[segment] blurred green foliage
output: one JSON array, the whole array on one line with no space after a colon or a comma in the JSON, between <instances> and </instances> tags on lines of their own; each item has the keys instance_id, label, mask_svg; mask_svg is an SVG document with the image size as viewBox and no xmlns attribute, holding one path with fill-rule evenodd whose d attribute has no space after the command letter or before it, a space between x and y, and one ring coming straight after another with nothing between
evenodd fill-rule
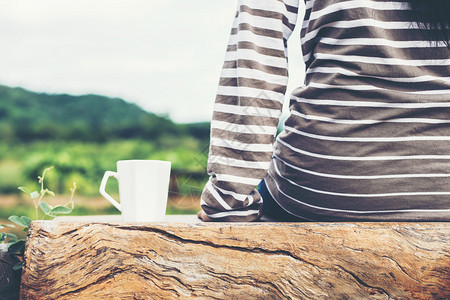
<instances>
[{"instance_id":1,"label":"blurred green foliage","mask_svg":"<svg viewBox=\"0 0 450 300\"><path fill-rule=\"evenodd\" d=\"M18 184L26 186L30 189L38 189L36 179L47 166L54 166L54 170L50 173L46 179L48 186L57 193L65 193L72 185L75 180L77 184L77 195L98 195L98 189L103 175L106 170L116 170L116 164L117 160L134 159L144 159L167 160L172 162L172 174L183 174L189 176L190 186L202 186L206 180L206 173L207 153L202 152L205 147L202 142L191 137L177 138L176 142L167 139L165 147L150 141L134 140L117 140L101 143L75 141L71 142L65 141L54 141L8 144L3 142L0 146L0 194L17 193ZM111 180L107 189L113 193L117 191L117 182ZM179 188L180 194L189 193L185 189ZM204 174L204 176L192 176L188 174Z\"/></svg>"},{"instance_id":2,"label":"blurred green foliage","mask_svg":"<svg viewBox=\"0 0 450 300\"><path fill-rule=\"evenodd\" d=\"M13 88L0 85L0 141L5 142L23 142L51 140L57 140L102 142L113 139L130 139L135 138L156 141L168 137L192 136L197 139L204 140L209 138L209 123L185 124L175 124L166 116L161 116L145 111L137 105L129 103L119 98L111 98L95 95L74 96L65 94L52 94L36 93L20 88Z\"/></svg>"},{"instance_id":3,"label":"blurred green foliage","mask_svg":"<svg viewBox=\"0 0 450 300\"><path fill-rule=\"evenodd\" d=\"M160 116L146 111L134 104L128 103L121 99L92 95L74 96L63 94L52 94L36 93L20 88L13 88L0 85L0 194L18 193L17 186L21 185L37 189L36 179L45 167L54 166L54 170L48 175L47 184L58 194L67 192L72 183L77 182L77 195L98 195L98 188L105 170L116 170L116 161L128 159L144 159L167 160L172 162L172 173L188 178L183 180L185 186L176 187L175 192L180 195L198 192L206 180L206 171L209 137L209 123L177 124L173 122L166 116ZM108 188L111 193L117 192L117 183L111 180Z\"/></svg>"}]
</instances>

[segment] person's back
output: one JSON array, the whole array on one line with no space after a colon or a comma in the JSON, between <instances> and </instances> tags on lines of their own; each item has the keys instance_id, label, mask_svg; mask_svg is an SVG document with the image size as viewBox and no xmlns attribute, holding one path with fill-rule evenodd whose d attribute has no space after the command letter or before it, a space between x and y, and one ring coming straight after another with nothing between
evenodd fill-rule
<instances>
[{"instance_id":1,"label":"person's back","mask_svg":"<svg viewBox=\"0 0 450 300\"><path fill-rule=\"evenodd\" d=\"M291 214L307 220L417 220L450 221L450 64L448 43L441 41L430 41L422 23L415 22L416 17L407 1L323 0L307 0L305 19L302 24L301 39L304 58L307 67L305 85L292 92L290 104L291 114L285 123L284 130L277 138L271 160L264 151L257 151L266 140L268 132L246 132L249 146L243 150L239 132L235 135L214 131L214 121L265 126L266 122L251 124L256 115L246 113L255 102L263 117L267 117L267 110L279 109L277 104L270 105L270 92L278 90L273 80L280 74L269 68L261 69L268 75L257 78L265 83L249 87L238 73L240 69L258 69L257 65L246 66L245 60L254 61L262 55L270 56L270 50L258 46L271 44L254 39L256 56L238 59L236 87L259 88L262 94L242 104L243 95L237 89L238 102L233 102L235 117L216 111L214 116L209 171L213 175L202 196L203 209L219 219L231 216L250 217L243 212L253 210L254 219L258 194L248 188L252 180L237 182L236 177L259 180L264 177L261 162L271 162L265 181L270 197ZM268 14L259 13L254 1L242 1L245 8L244 13L253 15L244 22L253 21L256 26L262 22L251 18L274 18ZM294 1L285 1L284 21L289 20ZM237 203L238 196L246 193L253 197ZM218 162L217 157L231 158L226 164ZM214 212L211 208L220 210L219 205L214 206L214 200L222 206L222 212ZM253 26L252 34L264 35ZM217 143L216 138L233 143ZM219 90L219 102L224 99ZM237 163L243 160L254 164ZM243 115L248 115L247 121L243 121ZM283 31L289 23L284 22Z\"/></svg>"}]
</instances>

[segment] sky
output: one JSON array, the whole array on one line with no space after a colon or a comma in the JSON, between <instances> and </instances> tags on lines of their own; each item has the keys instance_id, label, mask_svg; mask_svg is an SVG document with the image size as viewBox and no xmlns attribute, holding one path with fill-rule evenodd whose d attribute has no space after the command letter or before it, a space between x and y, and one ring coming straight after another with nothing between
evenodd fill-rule
<instances>
[{"instance_id":1,"label":"sky","mask_svg":"<svg viewBox=\"0 0 450 300\"><path fill-rule=\"evenodd\" d=\"M135 103L150 112L168 116L177 123L210 121L216 92L232 22L238 0L198 0L192 1L168 0L23 0L19 1L2 1L0 5L0 84L16 87L19 86L36 92L55 93L65 93L74 95L95 94L121 98L129 102ZM299 39L299 28L296 28L289 42L290 81L288 92L302 84L304 74Z\"/></svg>"}]
</instances>

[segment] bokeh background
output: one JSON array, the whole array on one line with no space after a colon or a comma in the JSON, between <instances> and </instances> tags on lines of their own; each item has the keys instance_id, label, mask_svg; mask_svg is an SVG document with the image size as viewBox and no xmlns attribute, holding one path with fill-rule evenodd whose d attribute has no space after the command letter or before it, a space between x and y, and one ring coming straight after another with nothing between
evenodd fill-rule
<instances>
[{"instance_id":1,"label":"bokeh background","mask_svg":"<svg viewBox=\"0 0 450 300\"><path fill-rule=\"evenodd\" d=\"M199 196L207 179L206 168L209 139L209 125L217 86L237 1L209 0L184 1L166 0L95 0L25 0L0 3L0 34L2 41L0 54L0 223L8 223L7 219L11 214L33 217L34 209L30 199L18 190L17 186L26 186L30 191L39 190L37 178L47 166L55 166L47 175L45 185L58 195L45 200L53 204L63 203L69 198L69 189L75 180L77 186L74 215L118 214L117 210L99 196L98 189L104 171L116 169L116 161L124 159L155 159L172 161L172 169L168 210L169 214L191 214L199 210ZM300 28L296 28L289 42L290 81L287 95L295 88L302 85L304 75L299 38ZM118 193L117 182L110 180L107 188L113 195ZM283 112L286 117L288 99Z\"/></svg>"}]
</instances>

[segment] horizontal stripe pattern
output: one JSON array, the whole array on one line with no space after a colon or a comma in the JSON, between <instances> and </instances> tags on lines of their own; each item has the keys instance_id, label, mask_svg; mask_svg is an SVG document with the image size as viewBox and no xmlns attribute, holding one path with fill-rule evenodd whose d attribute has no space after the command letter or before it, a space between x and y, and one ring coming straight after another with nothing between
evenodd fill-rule
<instances>
[{"instance_id":1,"label":"horizontal stripe pattern","mask_svg":"<svg viewBox=\"0 0 450 300\"><path fill-rule=\"evenodd\" d=\"M203 210L212 218L217 220L238 221L254 220L260 216L262 203L262 199L255 189L270 167L273 145L288 80L287 73L288 68L286 43L296 23L298 4L298 0L272 0L268 1L248 0L240 0L231 31L214 107L213 119L211 123L211 137L208 164L208 172L211 176L203 191L201 203Z\"/></svg>"},{"instance_id":2,"label":"horizontal stripe pattern","mask_svg":"<svg viewBox=\"0 0 450 300\"><path fill-rule=\"evenodd\" d=\"M412 22L412 15L406 1L359 0L305 0L305 18L297 22L300 27L303 56L306 66L305 84L292 92L290 106L291 115L286 119L283 131L272 145L287 83L287 61L286 42L296 22L297 1L250 1L240 1L230 38L213 114L208 172L212 176L202 195L202 208L217 220L236 221L254 220L260 216L262 200L254 188L264 177L271 196L287 211L303 219L317 221L369 220L408 221L450 221L450 49L442 42L428 41L422 30L423 25Z\"/></svg>"},{"instance_id":3,"label":"horizontal stripe pattern","mask_svg":"<svg viewBox=\"0 0 450 300\"><path fill-rule=\"evenodd\" d=\"M434 44L426 40L416 24L408 21L410 13L404 1L373 1L369 0L325 1L307 0L306 18L302 25L302 43L304 58L307 65L306 85L294 91L291 97L291 115L286 121L285 131L277 139L274 158L267 177L267 185L280 204L294 215L315 220L446 220L450 219L450 109L450 52L443 42Z\"/></svg>"}]
</instances>

